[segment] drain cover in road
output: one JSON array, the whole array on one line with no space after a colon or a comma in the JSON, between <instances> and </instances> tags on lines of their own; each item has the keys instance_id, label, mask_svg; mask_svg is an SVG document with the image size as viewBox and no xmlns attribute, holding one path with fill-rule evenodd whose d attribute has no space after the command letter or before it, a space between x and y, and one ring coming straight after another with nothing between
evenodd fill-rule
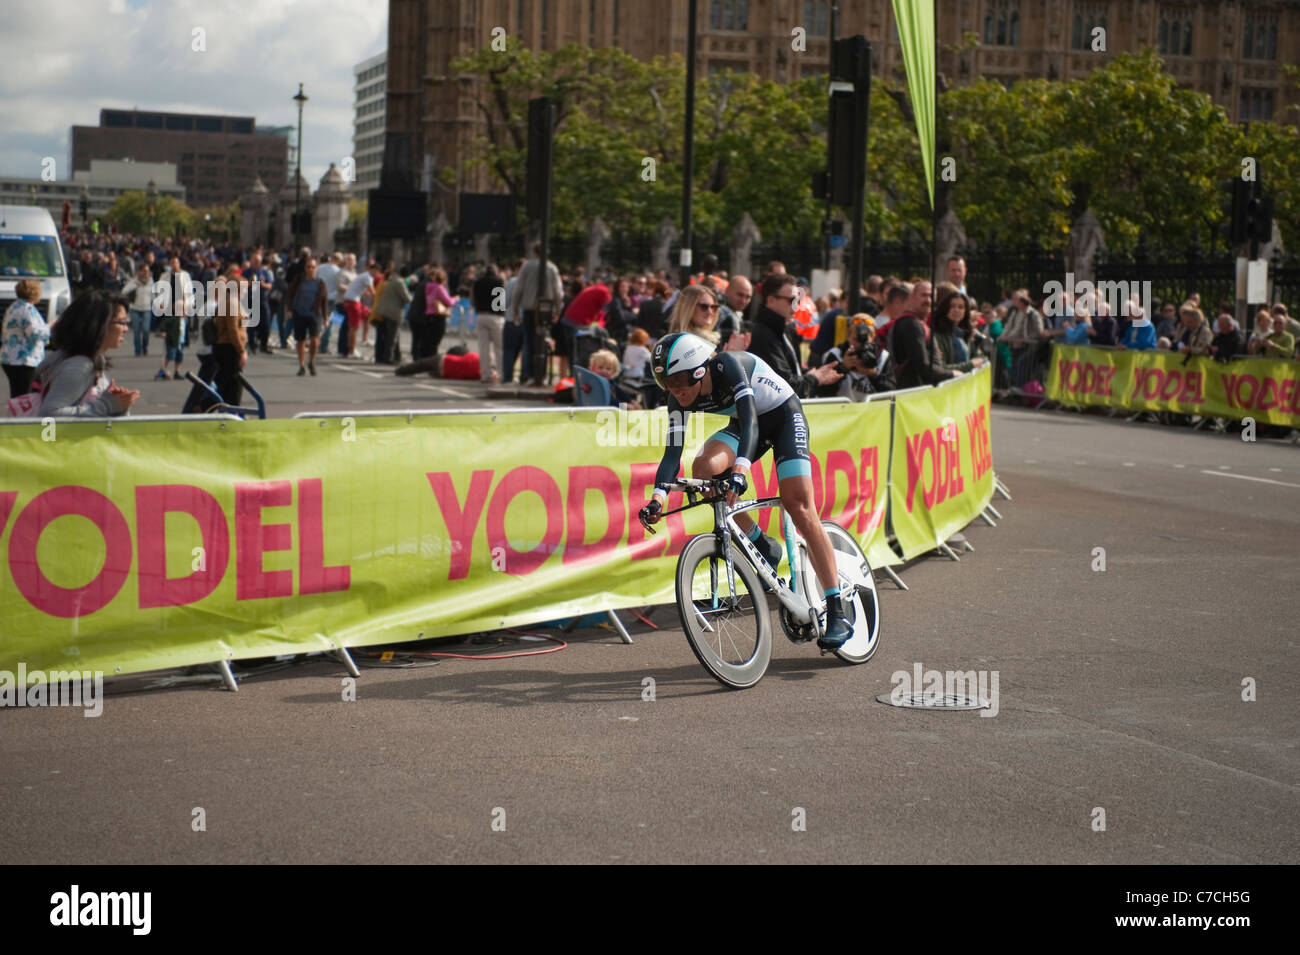
<instances>
[{"instance_id":1,"label":"drain cover in road","mask_svg":"<svg viewBox=\"0 0 1300 955\"><path fill-rule=\"evenodd\" d=\"M990 707L990 701L981 698L957 694L939 694L919 692L907 694L902 694L897 697L890 692L877 697L878 702L893 706L907 708L919 708L949 710L977 710Z\"/></svg>"}]
</instances>

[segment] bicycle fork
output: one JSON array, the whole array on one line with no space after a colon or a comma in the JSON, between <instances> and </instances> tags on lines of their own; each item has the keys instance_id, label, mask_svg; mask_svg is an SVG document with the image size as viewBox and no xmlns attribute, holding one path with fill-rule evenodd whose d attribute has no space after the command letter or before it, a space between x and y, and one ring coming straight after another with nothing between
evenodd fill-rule
<instances>
[{"instance_id":1,"label":"bicycle fork","mask_svg":"<svg viewBox=\"0 0 1300 955\"><path fill-rule=\"evenodd\" d=\"M734 609L738 599L735 577L735 572L732 554L732 539L730 529L725 520L725 505L719 503L715 504L717 524L720 528L720 536L722 556L727 575L728 595L730 607ZM716 574L716 566L711 566L711 586L713 609L718 609L718 602Z\"/></svg>"}]
</instances>

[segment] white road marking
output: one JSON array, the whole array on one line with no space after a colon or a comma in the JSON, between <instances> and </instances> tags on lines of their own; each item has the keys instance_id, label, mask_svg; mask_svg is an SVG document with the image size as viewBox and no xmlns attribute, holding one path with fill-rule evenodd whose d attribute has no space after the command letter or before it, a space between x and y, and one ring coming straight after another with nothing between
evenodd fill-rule
<instances>
[{"instance_id":1,"label":"white road marking","mask_svg":"<svg viewBox=\"0 0 1300 955\"><path fill-rule=\"evenodd\" d=\"M468 394L453 388L446 386L435 386L427 384L415 383L414 387L446 394L460 398L466 398L470 397Z\"/></svg>"},{"instance_id":2,"label":"white road marking","mask_svg":"<svg viewBox=\"0 0 1300 955\"><path fill-rule=\"evenodd\" d=\"M1174 467L1178 469L1182 469L1186 467L1184 464L1175 464Z\"/></svg>"},{"instance_id":3,"label":"white road marking","mask_svg":"<svg viewBox=\"0 0 1300 955\"><path fill-rule=\"evenodd\" d=\"M361 368L351 366L341 363L331 363L326 366L350 372L362 374L377 379L389 377L380 373L368 371Z\"/></svg>"},{"instance_id":4,"label":"white road marking","mask_svg":"<svg viewBox=\"0 0 1300 955\"><path fill-rule=\"evenodd\" d=\"M1282 486L1300 488L1300 484L1277 481L1272 479L1263 478L1227 473L1220 471L1202 470L1201 473L1209 475L1242 479Z\"/></svg>"},{"instance_id":5,"label":"white road marking","mask_svg":"<svg viewBox=\"0 0 1300 955\"><path fill-rule=\"evenodd\" d=\"M1123 466L1128 467L1135 467L1136 465L1135 463L1131 462L1123 462Z\"/></svg>"},{"instance_id":6,"label":"white road marking","mask_svg":"<svg viewBox=\"0 0 1300 955\"><path fill-rule=\"evenodd\" d=\"M1269 471L1275 473L1279 473L1283 470L1280 468L1269 468Z\"/></svg>"},{"instance_id":7,"label":"white road marking","mask_svg":"<svg viewBox=\"0 0 1300 955\"><path fill-rule=\"evenodd\" d=\"M1223 471L1230 470L1230 466L1225 465L1221 465L1220 467L1219 465L1219 470Z\"/></svg>"}]
</instances>

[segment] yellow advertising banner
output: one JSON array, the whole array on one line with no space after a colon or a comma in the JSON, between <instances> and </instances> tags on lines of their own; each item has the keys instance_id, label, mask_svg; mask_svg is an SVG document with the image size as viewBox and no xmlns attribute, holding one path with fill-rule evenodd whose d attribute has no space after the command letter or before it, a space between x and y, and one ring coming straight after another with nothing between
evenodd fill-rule
<instances>
[{"instance_id":1,"label":"yellow advertising banner","mask_svg":"<svg viewBox=\"0 0 1300 955\"><path fill-rule=\"evenodd\" d=\"M1260 423L1300 428L1300 361L1248 358L1222 363L1206 358L1159 351L1120 351L1080 346L1055 346L1052 351L1045 393L1049 398L1065 404L1116 407L1138 411L1166 411L1239 420L1250 416Z\"/></svg>"},{"instance_id":2,"label":"yellow advertising banner","mask_svg":"<svg viewBox=\"0 0 1300 955\"><path fill-rule=\"evenodd\" d=\"M581 411L219 422L198 417L191 421L52 422L0 428L0 670L86 668L111 674L496 629L595 611L673 601L674 561L690 536L712 526L707 506L667 518L657 535L647 535L636 518L652 487L664 442L666 412ZM885 483L890 440L888 403L808 406L818 508L856 533L873 560L894 561L884 541ZM691 417L684 463L726 419L696 414ZM753 468L753 494L776 495L775 466L768 454Z\"/></svg>"},{"instance_id":3,"label":"yellow advertising banner","mask_svg":"<svg viewBox=\"0 0 1300 955\"><path fill-rule=\"evenodd\" d=\"M905 559L909 560L934 548L972 521L991 500L994 483L990 428L991 372L987 367L936 388L899 394L895 399L890 479L890 521Z\"/></svg>"}]
</instances>

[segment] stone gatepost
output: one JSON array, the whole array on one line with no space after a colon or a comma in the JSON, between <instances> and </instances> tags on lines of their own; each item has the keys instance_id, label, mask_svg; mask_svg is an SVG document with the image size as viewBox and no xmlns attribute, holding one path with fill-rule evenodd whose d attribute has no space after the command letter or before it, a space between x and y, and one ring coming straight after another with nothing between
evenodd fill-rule
<instances>
[{"instance_id":1,"label":"stone gatepost","mask_svg":"<svg viewBox=\"0 0 1300 955\"><path fill-rule=\"evenodd\" d=\"M441 210L433 222L431 236L430 261L439 267L446 268L446 259L444 245L445 236L452 231L452 225Z\"/></svg>"},{"instance_id":2,"label":"stone gatepost","mask_svg":"<svg viewBox=\"0 0 1300 955\"><path fill-rule=\"evenodd\" d=\"M312 199L312 228L311 247L322 259L334 250L335 243L334 232L346 226L349 213L350 190L340 171L332 162L321 180L317 191Z\"/></svg>"},{"instance_id":3,"label":"stone gatepost","mask_svg":"<svg viewBox=\"0 0 1300 955\"><path fill-rule=\"evenodd\" d=\"M241 213L240 243L247 247L266 244L271 203L269 191L258 177L249 190L239 201Z\"/></svg>"},{"instance_id":4,"label":"stone gatepost","mask_svg":"<svg viewBox=\"0 0 1300 955\"><path fill-rule=\"evenodd\" d=\"M671 261L669 251L671 246L677 242L680 237L680 231L672 221L666 217L660 223L654 233L651 252L651 271L663 270L671 274L676 267Z\"/></svg>"},{"instance_id":5,"label":"stone gatepost","mask_svg":"<svg viewBox=\"0 0 1300 955\"><path fill-rule=\"evenodd\" d=\"M587 231L586 252L586 274L594 279L602 265L602 246L611 237L611 233L601 218L597 216L591 223Z\"/></svg>"},{"instance_id":6,"label":"stone gatepost","mask_svg":"<svg viewBox=\"0 0 1300 955\"><path fill-rule=\"evenodd\" d=\"M933 267L932 274L941 277L946 276L947 262L950 257L956 254L958 249L966 245L967 237L963 226L951 207L940 220L936 227Z\"/></svg>"},{"instance_id":7,"label":"stone gatepost","mask_svg":"<svg viewBox=\"0 0 1300 955\"><path fill-rule=\"evenodd\" d=\"M1067 270L1073 273L1075 282L1086 281L1095 283L1095 261L1098 251L1104 247L1104 233L1098 221L1090 209L1086 209L1072 225L1065 258Z\"/></svg>"},{"instance_id":8,"label":"stone gatepost","mask_svg":"<svg viewBox=\"0 0 1300 955\"><path fill-rule=\"evenodd\" d=\"M738 275L753 278L752 254L753 246L756 242L761 240L761 234L751 216L746 212L733 230L731 238L730 261L731 268L730 273L733 277Z\"/></svg>"}]
</instances>

